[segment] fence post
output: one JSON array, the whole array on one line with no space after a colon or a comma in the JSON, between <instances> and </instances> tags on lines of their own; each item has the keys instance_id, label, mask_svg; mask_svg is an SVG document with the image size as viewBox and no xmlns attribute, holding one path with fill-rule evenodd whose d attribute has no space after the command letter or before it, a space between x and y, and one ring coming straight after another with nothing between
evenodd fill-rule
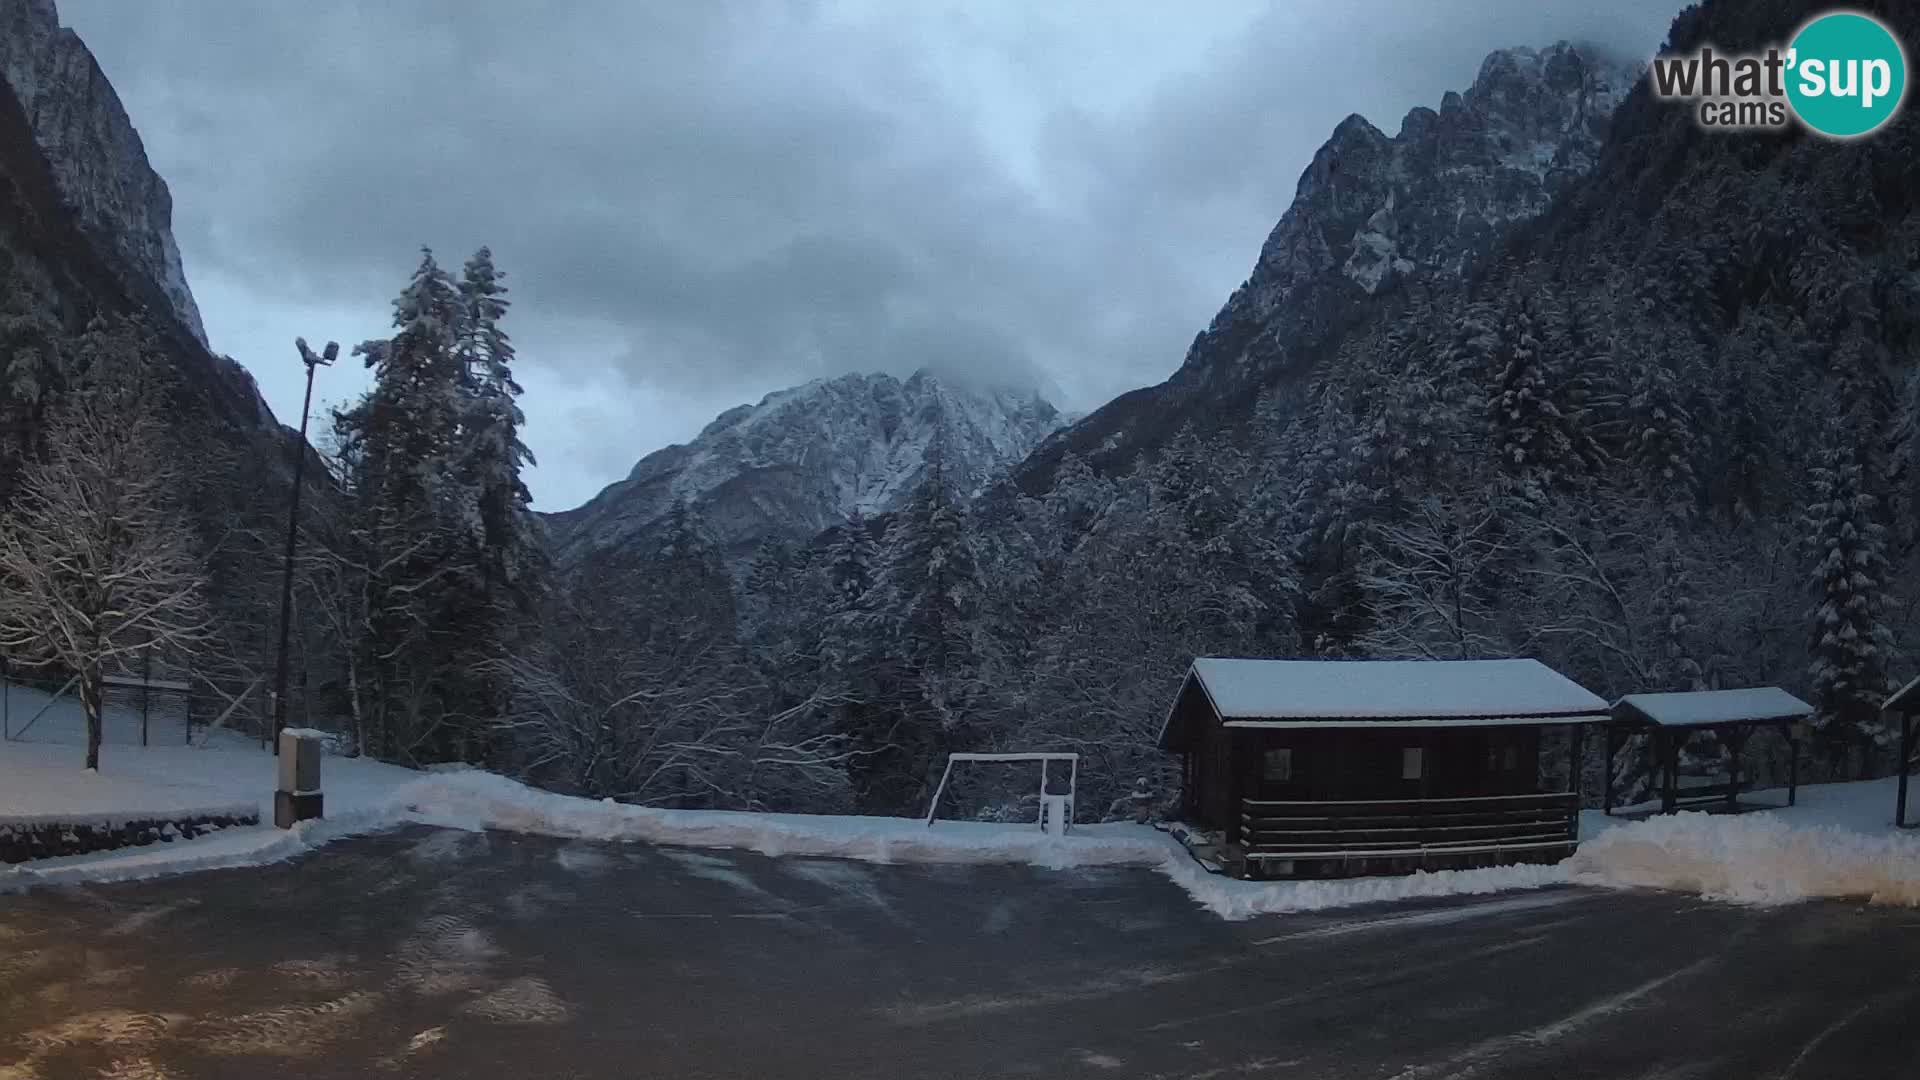
<instances>
[{"instance_id":1,"label":"fence post","mask_svg":"<svg viewBox=\"0 0 1920 1080\"><path fill-rule=\"evenodd\" d=\"M151 689L151 645L143 653L143 671L141 729L141 744L143 748L149 746L149 712Z\"/></svg>"}]
</instances>

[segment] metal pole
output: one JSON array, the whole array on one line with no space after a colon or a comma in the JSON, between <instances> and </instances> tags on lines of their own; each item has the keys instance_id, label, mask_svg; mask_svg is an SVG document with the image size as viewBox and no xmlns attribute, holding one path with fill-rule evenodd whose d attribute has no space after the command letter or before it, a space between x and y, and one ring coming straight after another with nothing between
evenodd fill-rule
<instances>
[{"instance_id":1,"label":"metal pole","mask_svg":"<svg viewBox=\"0 0 1920 1080\"><path fill-rule=\"evenodd\" d=\"M280 621L271 739L274 754L279 753L279 734L284 729L289 666L289 644L294 561L297 546L299 513L305 460L308 448L306 434L316 366L333 363L338 351L337 343L329 342L321 357L313 354L303 339L296 339L296 346L306 369L306 383L299 428L299 437L294 447L293 483L284 558Z\"/></svg>"}]
</instances>

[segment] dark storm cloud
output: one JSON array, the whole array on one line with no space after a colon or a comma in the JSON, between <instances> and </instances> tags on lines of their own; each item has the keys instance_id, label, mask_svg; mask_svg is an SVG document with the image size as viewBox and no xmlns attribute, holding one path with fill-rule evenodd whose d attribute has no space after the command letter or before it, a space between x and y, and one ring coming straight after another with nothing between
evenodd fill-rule
<instances>
[{"instance_id":1,"label":"dark storm cloud","mask_svg":"<svg viewBox=\"0 0 1920 1080\"><path fill-rule=\"evenodd\" d=\"M211 134L203 164L222 197L181 211L182 244L243 272L338 298L399 278L415 242L439 242L446 263L485 240L512 276L523 319L590 319L627 329L630 362L652 382L740 381L917 366L912 348L952 349L943 340L991 343L985 362L1014 378L1027 361L997 311L1031 296L1022 238L1058 243L1006 182L905 52L808 5L574 5L422 5L251 7L220 11L189 4L116 8L116 25L143 41L139 75L175 86L185 129L219 109L250 113L243 129Z\"/></svg>"},{"instance_id":2,"label":"dark storm cloud","mask_svg":"<svg viewBox=\"0 0 1920 1080\"><path fill-rule=\"evenodd\" d=\"M945 5L878 2L350 3L64 0L63 13L100 56L176 193L176 225L193 282L214 274L276 305L376 309L403 281L418 243L433 243L450 266L486 242L510 276L530 395L613 377L613 393L668 395L686 412L729 404L815 376L931 365L1062 388L1074 408L1165 376L1249 266L1313 151L1343 115L1359 110L1391 133L1408 107L1465 87L1490 48L1576 37L1645 56L1662 38L1674 1L1294 4L1037 4L1016 0ZM610 414L604 402L567 403L552 424L574 432Z\"/></svg>"}]
</instances>

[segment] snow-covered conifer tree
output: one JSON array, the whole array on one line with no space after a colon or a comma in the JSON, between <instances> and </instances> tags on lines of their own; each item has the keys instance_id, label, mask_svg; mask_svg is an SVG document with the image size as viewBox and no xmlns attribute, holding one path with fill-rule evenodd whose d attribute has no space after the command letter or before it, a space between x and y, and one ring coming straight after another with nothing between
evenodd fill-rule
<instances>
[{"instance_id":1,"label":"snow-covered conifer tree","mask_svg":"<svg viewBox=\"0 0 1920 1080\"><path fill-rule=\"evenodd\" d=\"M1814 564L1812 575L1816 586L1809 668L1818 724L1835 743L1880 736L1878 708L1887 690L1887 656L1892 637L1882 618L1889 575L1884 526L1876 520L1877 500L1867 487L1861 452L1843 426L1830 423L1825 447L1811 475L1812 496L1803 519Z\"/></svg>"}]
</instances>

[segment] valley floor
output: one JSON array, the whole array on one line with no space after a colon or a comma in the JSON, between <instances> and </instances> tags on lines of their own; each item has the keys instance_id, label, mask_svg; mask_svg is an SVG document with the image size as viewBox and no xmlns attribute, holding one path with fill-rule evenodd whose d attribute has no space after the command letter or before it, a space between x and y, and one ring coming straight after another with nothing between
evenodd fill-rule
<instances>
[{"instance_id":1,"label":"valley floor","mask_svg":"<svg viewBox=\"0 0 1920 1080\"><path fill-rule=\"evenodd\" d=\"M1560 887L1519 894L1227 921L1204 912L1162 876L1127 866L1047 871L1008 865L895 865L408 827L277 865L144 882L38 889L0 901L0 1076L7 1077L625 1077L783 1078L1020 1077L1633 1078L1909 1078L1919 1057L1919 918L1904 908L1822 902L1759 908L1657 893Z\"/></svg>"},{"instance_id":2,"label":"valley floor","mask_svg":"<svg viewBox=\"0 0 1920 1080\"><path fill-rule=\"evenodd\" d=\"M477 770L427 773L329 756L322 771L329 816L290 830L238 826L198 839L0 867L0 958L0 1080L61 1077L812 1076L1469 1077L1909 1077L1920 1062L1920 1033L1902 1021L1920 1002L1920 837L1891 829L1892 781L1807 787L1793 810L1627 821L1586 814L1581 852L1564 864L1333 882L1249 883L1205 874L1166 833L1131 824L1079 826L1063 839L1027 827L898 819L658 810L556 796ZM275 759L255 744L219 734L197 747L177 728L142 748L122 717L111 726L98 775L82 771L74 714L57 702L20 738L0 740L0 829L10 822L114 819L270 801Z\"/></svg>"},{"instance_id":3,"label":"valley floor","mask_svg":"<svg viewBox=\"0 0 1920 1080\"><path fill-rule=\"evenodd\" d=\"M1230 919L1378 902L1491 893L1568 884L1668 889L1742 903L1773 904L1825 897L1920 907L1920 835L1892 828L1893 780L1808 786L1795 807L1728 816L1695 813L1638 821L1585 813L1579 853L1557 866L1521 866L1330 882L1254 883L1208 874L1166 833L1131 824L1081 825L1065 838L1046 837L1032 826L942 822L930 829L914 819L659 810L554 795L478 770L423 773L360 759L327 757L322 770L327 816L286 832L264 825L232 828L198 839L0 866L0 891L42 885L122 880L276 862L344 837L414 823L578 838L749 850L768 855L835 857L882 863L1015 863L1047 868L1126 865L1154 868L1187 890L1203 907ZM99 774L82 771L79 711L69 700L52 702L14 686L7 702L18 717L37 716L23 735L0 741L0 829L19 822L119 820L239 805L257 807L263 822L270 822L275 759L256 744L221 731L190 746L182 729L155 727L142 747L131 717L111 717ZM1754 802L1784 801L1784 792L1747 794Z\"/></svg>"}]
</instances>

